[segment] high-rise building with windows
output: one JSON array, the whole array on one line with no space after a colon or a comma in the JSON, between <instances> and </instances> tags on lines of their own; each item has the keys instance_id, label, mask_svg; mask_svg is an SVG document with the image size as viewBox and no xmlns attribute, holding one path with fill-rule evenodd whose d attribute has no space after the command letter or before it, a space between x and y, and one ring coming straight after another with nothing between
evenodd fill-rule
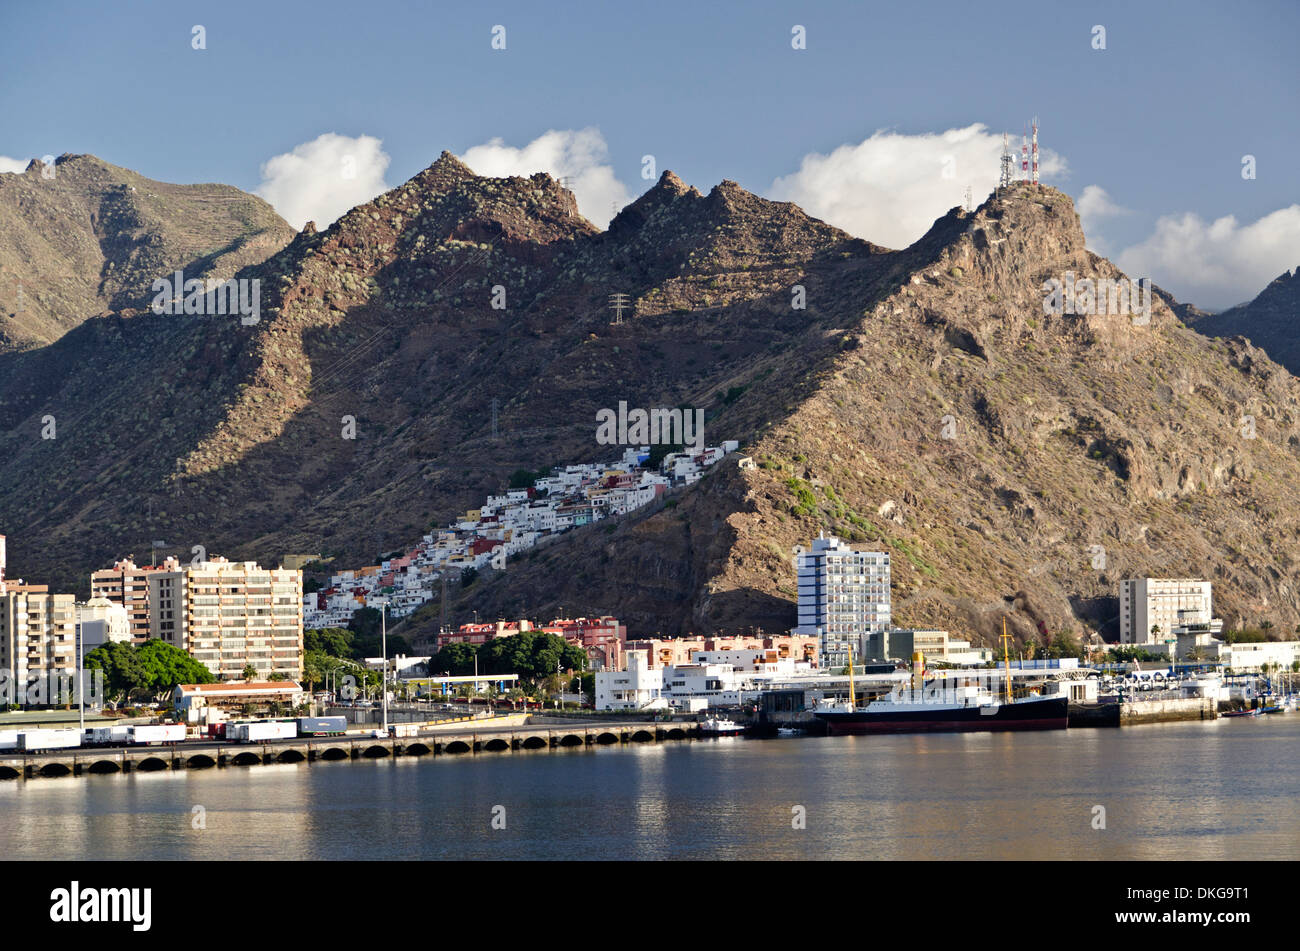
<instances>
[{"instance_id":1,"label":"high-rise building with windows","mask_svg":"<svg viewBox=\"0 0 1300 951\"><path fill-rule=\"evenodd\" d=\"M95 571L91 576L91 593L93 599L105 599L123 606L127 612L129 627L132 643L141 644L150 637L149 580L150 575L159 571L176 571L181 567L175 556L166 558L162 565L151 565L137 566L130 557L115 563L112 568Z\"/></svg>"},{"instance_id":2,"label":"high-rise building with windows","mask_svg":"<svg viewBox=\"0 0 1300 951\"><path fill-rule=\"evenodd\" d=\"M837 537L822 534L814 541L811 549L795 548L798 591L798 626L791 631L797 635L818 636L823 667L833 670L848 665L850 654L857 659L863 658L867 635L889 629L891 622L890 578L890 557L887 552L854 550Z\"/></svg>"},{"instance_id":3,"label":"high-rise building with windows","mask_svg":"<svg viewBox=\"0 0 1300 951\"><path fill-rule=\"evenodd\" d=\"M302 677L303 651L302 575L300 570L262 568L254 562L231 562L218 556L210 560L149 574L150 635L188 652L221 680L243 679L245 669L251 664L259 681L278 673L293 681Z\"/></svg>"},{"instance_id":4,"label":"high-rise building with windows","mask_svg":"<svg viewBox=\"0 0 1300 951\"><path fill-rule=\"evenodd\" d=\"M6 581L0 592L0 667L6 670L16 688L25 690L32 678L42 678L47 682L51 675L74 675L77 668L75 637L75 596L71 594L51 594L46 585L30 585Z\"/></svg>"},{"instance_id":5,"label":"high-rise building with windows","mask_svg":"<svg viewBox=\"0 0 1300 951\"><path fill-rule=\"evenodd\" d=\"M1162 643L1171 639L1175 629L1209 624L1212 620L1212 582L1196 579L1137 578L1120 580L1120 642L1124 644L1139 644Z\"/></svg>"},{"instance_id":6,"label":"high-rise building with windows","mask_svg":"<svg viewBox=\"0 0 1300 951\"><path fill-rule=\"evenodd\" d=\"M46 585L25 584L22 579L6 579L6 537L0 534L0 667L5 673L14 692L9 702L51 703L56 701L50 694L53 678L75 675L77 663L75 641L76 625L74 594L51 594Z\"/></svg>"}]
</instances>

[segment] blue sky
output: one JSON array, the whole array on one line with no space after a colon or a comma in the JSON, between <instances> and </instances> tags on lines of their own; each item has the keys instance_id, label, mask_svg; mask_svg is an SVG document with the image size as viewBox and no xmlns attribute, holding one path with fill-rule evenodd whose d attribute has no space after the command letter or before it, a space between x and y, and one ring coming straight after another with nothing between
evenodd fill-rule
<instances>
[{"instance_id":1,"label":"blue sky","mask_svg":"<svg viewBox=\"0 0 1300 951\"><path fill-rule=\"evenodd\" d=\"M1085 220L1092 247L1204 307L1230 305L1300 259L1300 124L1293 118L1300 88L1300 5L1293 3L763 3L280 3L45 3L0 11L0 155L16 158L85 151L156 179L178 182L218 181L282 196L263 181L262 164L328 133L379 140L363 180L397 185L448 149L461 155L498 137L505 149L525 147L548 131L596 130L602 152L588 163L606 170L577 191L585 213L602 224L610 201L643 192L642 156L704 190L727 177L754 191L813 205L811 212L870 239L896 246L918 216L931 219L953 204L952 194L996 175L996 154L985 162L989 141L1039 115L1041 143L1061 160L1045 181L1077 197L1094 185ZM893 135L825 167L807 169L804 157L864 143L876 133ZM986 128L963 147L935 137L977 124ZM936 161L957 155L956 174L940 180ZM506 50L491 49L492 26L506 27ZM205 27L207 49L191 49L191 27ZM791 29L806 26L807 49L792 49ZM1256 156L1257 178L1242 179L1244 155ZM1106 49L1092 48L1095 25L1106 27ZM927 169L917 182L906 182L908 164ZM1223 263L1218 274L1201 257Z\"/></svg>"}]
</instances>

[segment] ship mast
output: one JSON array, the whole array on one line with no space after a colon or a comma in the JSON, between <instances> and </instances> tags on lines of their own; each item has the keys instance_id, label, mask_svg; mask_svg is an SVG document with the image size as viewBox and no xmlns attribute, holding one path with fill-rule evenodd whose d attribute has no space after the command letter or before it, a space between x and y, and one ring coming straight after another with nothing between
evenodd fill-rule
<instances>
[{"instance_id":1,"label":"ship mast","mask_svg":"<svg viewBox=\"0 0 1300 951\"><path fill-rule=\"evenodd\" d=\"M1006 702L1011 703L1011 674L1009 664L1009 657L1007 643L1011 636L1006 633L1006 627L1005 616L1002 620L1003 631L1001 638L1003 643L1004 651L1005 675L1006 679L1005 690Z\"/></svg>"}]
</instances>

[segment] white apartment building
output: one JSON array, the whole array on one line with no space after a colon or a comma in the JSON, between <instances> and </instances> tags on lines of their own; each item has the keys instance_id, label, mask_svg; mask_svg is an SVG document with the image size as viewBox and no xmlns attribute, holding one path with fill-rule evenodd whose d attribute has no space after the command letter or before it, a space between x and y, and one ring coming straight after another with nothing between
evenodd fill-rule
<instances>
[{"instance_id":1,"label":"white apartment building","mask_svg":"<svg viewBox=\"0 0 1300 951\"><path fill-rule=\"evenodd\" d=\"M132 639L131 623L128 609L123 605L102 597L75 604L75 623L76 635L83 651L87 653L97 647L109 643L130 643Z\"/></svg>"},{"instance_id":2,"label":"white apartment building","mask_svg":"<svg viewBox=\"0 0 1300 951\"><path fill-rule=\"evenodd\" d=\"M188 652L222 680L242 679L245 666L252 664L260 681L278 673L293 681L301 678L303 663L303 607L301 570L261 568L256 562L232 562L219 557L173 571L150 573L150 635Z\"/></svg>"},{"instance_id":3,"label":"white apartment building","mask_svg":"<svg viewBox=\"0 0 1300 951\"><path fill-rule=\"evenodd\" d=\"M595 706L597 710L645 710L666 708L667 704L662 695L664 686L664 669L649 667L647 650L630 650L625 653L626 669L621 671L596 671L595 676Z\"/></svg>"},{"instance_id":4,"label":"white apartment building","mask_svg":"<svg viewBox=\"0 0 1300 951\"><path fill-rule=\"evenodd\" d=\"M1197 625L1208 625L1212 619L1212 582L1195 579L1172 579L1140 578L1122 580L1120 584L1120 643L1140 645L1165 642L1171 639L1175 628ZM1158 635L1151 635L1153 625L1159 628Z\"/></svg>"},{"instance_id":5,"label":"white apartment building","mask_svg":"<svg viewBox=\"0 0 1300 951\"><path fill-rule=\"evenodd\" d=\"M887 552L854 550L837 537L820 534L809 551L799 547L795 549L798 590L798 625L791 634L818 636L823 667L834 670L848 665L850 652L856 658L863 656L867 635L888 629L891 622L890 577L890 556Z\"/></svg>"},{"instance_id":6,"label":"white apartment building","mask_svg":"<svg viewBox=\"0 0 1300 951\"><path fill-rule=\"evenodd\" d=\"M1300 662L1300 641L1280 642L1240 642L1227 645L1219 651L1219 658L1234 672L1251 672L1260 671L1266 664L1271 670L1290 671L1295 663Z\"/></svg>"}]
</instances>

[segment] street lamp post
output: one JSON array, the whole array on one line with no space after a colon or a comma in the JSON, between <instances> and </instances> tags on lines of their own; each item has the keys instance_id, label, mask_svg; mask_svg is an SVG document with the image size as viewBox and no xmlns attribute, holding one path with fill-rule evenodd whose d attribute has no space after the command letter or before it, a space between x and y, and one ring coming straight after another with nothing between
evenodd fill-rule
<instances>
[{"instance_id":1,"label":"street lamp post","mask_svg":"<svg viewBox=\"0 0 1300 951\"><path fill-rule=\"evenodd\" d=\"M389 731L387 693L387 666L386 643L386 612L387 600L380 601L381 613L381 651L383 659L383 669L381 675L381 684L383 719L383 731L386 736Z\"/></svg>"},{"instance_id":2,"label":"street lamp post","mask_svg":"<svg viewBox=\"0 0 1300 951\"><path fill-rule=\"evenodd\" d=\"M79 706L79 714L80 728L83 735L85 730L84 709L84 643L81 624L79 621L76 625L76 632L78 651L77 687Z\"/></svg>"}]
</instances>

